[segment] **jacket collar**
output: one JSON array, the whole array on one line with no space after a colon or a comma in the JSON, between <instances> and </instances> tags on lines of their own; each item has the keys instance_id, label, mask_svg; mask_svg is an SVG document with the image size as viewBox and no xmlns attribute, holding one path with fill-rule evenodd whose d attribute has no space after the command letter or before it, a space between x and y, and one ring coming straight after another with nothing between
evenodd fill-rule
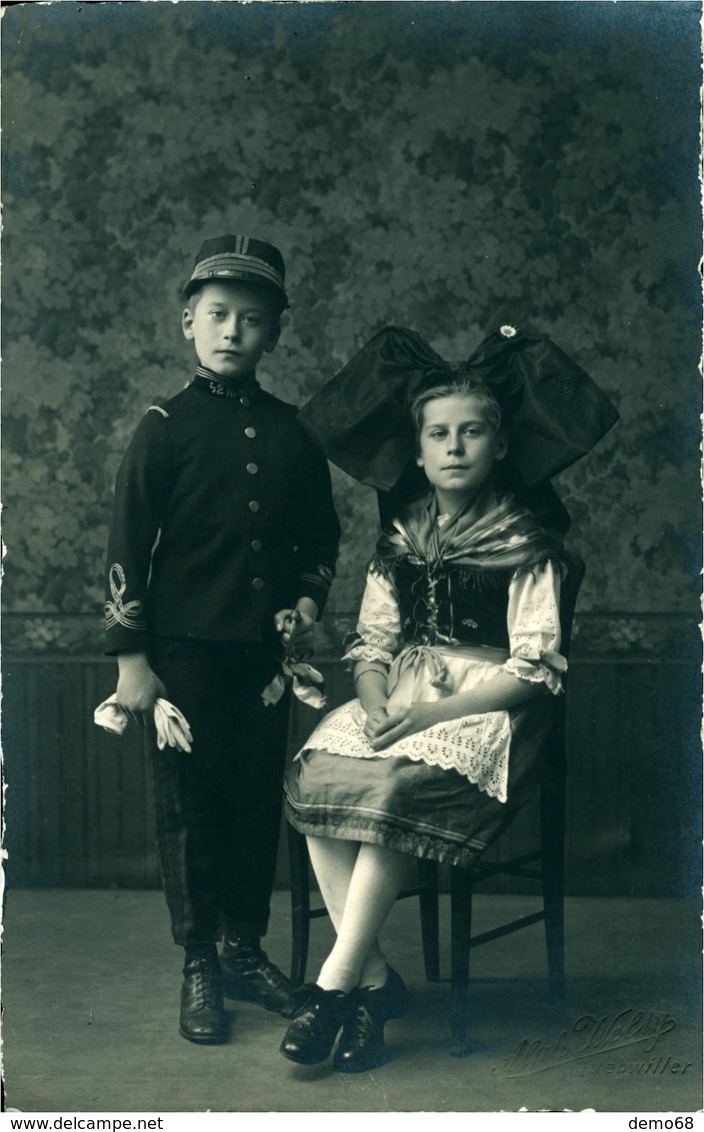
<instances>
[{"instance_id":1,"label":"jacket collar","mask_svg":"<svg viewBox=\"0 0 704 1132\"><path fill-rule=\"evenodd\" d=\"M250 397L260 391L255 374L237 381L224 378L203 365L197 365L193 384L213 396L224 398L236 399L245 394Z\"/></svg>"}]
</instances>

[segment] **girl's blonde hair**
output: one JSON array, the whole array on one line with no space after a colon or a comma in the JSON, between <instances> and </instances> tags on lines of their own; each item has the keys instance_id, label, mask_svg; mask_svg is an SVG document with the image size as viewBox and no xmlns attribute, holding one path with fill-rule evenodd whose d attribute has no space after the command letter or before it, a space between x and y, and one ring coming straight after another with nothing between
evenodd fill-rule
<instances>
[{"instance_id":1,"label":"girl's blonde hair","mask_svg":"<svg viewBox=\"0 0 704 1132\"><path fill-rule=\"evenodd\" d=\"M411 413L418 442L423 425L424 411L427 404L434 400L452 396L471 396L476 398L483 408L487 422L496 435L502 430L502 414L498 401L485 384L469 377L459 377L454 381L428 389L415 397L410 406Z\"/></svg>"}]
</instances>

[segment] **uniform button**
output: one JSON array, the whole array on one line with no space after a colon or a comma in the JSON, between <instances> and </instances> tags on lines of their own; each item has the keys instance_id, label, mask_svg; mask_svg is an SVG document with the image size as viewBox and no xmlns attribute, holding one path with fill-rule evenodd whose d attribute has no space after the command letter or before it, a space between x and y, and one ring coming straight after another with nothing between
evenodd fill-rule
<instances>
[{"instance_id":1,"label":"uniform button","mask_svg":"<svg viewBox=\"0 0 704 1132\"><path fill-rule=\"evenodd\" d=\"M259 502L255 500L251 500L248 505L250 512L258 512L260 508Z\"/></svg>"},{"instance_id":2,"label":"uniform button","mask_svg":"<svg viewBox=\"0 0 704 1132\"><path fill-rule=\"evenodd\" d=\"M249 407L251 403L250 399L247 395L240 396L240 404L245 407Z\"/></svg>"},{"instance_id":3,"label":"uniform button","mask_svg":"<svg viewBox=\"0 0 704 1132\"><path fill-rule=\"evenodd\" d=\"M252 552L259 552L262 548L262 544L260 540L254 539L250 544Z\"/></svg>"},{"instance_id":4,"label":"uniform button","mask_svg":"<svg viewBox=\"0 0 704 1132\"><path fill-rule=\"evenodd\" d=\"M256 429L250 426L248 426L244 431L245 435L250 439L254 439L256 436Z\"/></svg>"},{"instance_id":5,"label":"uniform button","mask_svg":"<svg viewBox=\"0 0 704 1132\"><path fill-rule=\"evenodd\" d=\"M258 473L258 466L254 463L248 463L246 466L246 470L250 475L254 475Z\"/></svg>"},{"instance_id":6,"label":"uniform button","mask_svg":"<svg viewBox=\"0 0 704 1132\"><path fill-rule=\"evenodd\" d=\"M264 580L256 576L252 581L252 586L255 590L259 590L263 589L264 585L265 585Z\"/></svg>"}]
</instances>

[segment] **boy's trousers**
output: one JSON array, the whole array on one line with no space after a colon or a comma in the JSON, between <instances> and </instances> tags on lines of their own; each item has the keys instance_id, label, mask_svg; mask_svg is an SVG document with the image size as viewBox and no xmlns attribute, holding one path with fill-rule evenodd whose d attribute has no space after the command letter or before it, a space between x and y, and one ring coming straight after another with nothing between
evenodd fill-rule
<instances>
[{"instance_id":1,"label":"boy's trousers","mask_svg":"<svg viewBox=\"0 0 704 1132\"><path fill-rule=\"evenodd\" d=\"M153 735L150 764L160 862L174 941L179 945L220 939L222 933L261 936L267 931L278 844L290 696L287 692L276 706L264 706L260 694L276 670L271 650L259 645L219 643L157 638L150 649L150 663L165 685L167 698L184 713L193 734L191 754L169 748L159 752Z\"/></svg>"}]
</instances>

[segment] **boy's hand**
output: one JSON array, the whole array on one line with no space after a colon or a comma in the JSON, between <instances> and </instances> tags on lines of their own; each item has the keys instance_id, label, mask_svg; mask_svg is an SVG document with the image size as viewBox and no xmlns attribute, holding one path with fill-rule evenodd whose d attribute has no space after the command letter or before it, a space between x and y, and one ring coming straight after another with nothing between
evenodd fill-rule
<instances>
[{"instance_id":1,"label":"boy's hand","mask_svg":"<svg viewBox=\"0 0 704 1132\"><path fill-rule=\"evenodd\" d=\"M152 670L144 653L123 653L118 656L119 677L116 692L116 703L132 717L147 723L153 721L154 702L159 697L165 697L166 689L162 682Z\"/></svg>"},{"instance_id":2,"label":"boy's hand","mask_svg":"<svg viewBox=\"0 0 704 1132\"><path fill-rule=\"evenodd\" d=\"M314 621L310 615L298 609L280 610L275 616L275 625L285 648L293 652L299 657L311 654L314 650Z\"/></svg>"},{"instance_id":3,"label":"boy's hand","mask_svg":"<svg viewBox=\"0 0 704 1132\"><path fill-rule=\"evenodd\" d=\"M404 738L428 728L441 721L437 703L421 702L416 702L403 709L393 712L378 728L375 736L370 738L370 744L374 750L381 750Z\"/></svg>"}]
</instances>

